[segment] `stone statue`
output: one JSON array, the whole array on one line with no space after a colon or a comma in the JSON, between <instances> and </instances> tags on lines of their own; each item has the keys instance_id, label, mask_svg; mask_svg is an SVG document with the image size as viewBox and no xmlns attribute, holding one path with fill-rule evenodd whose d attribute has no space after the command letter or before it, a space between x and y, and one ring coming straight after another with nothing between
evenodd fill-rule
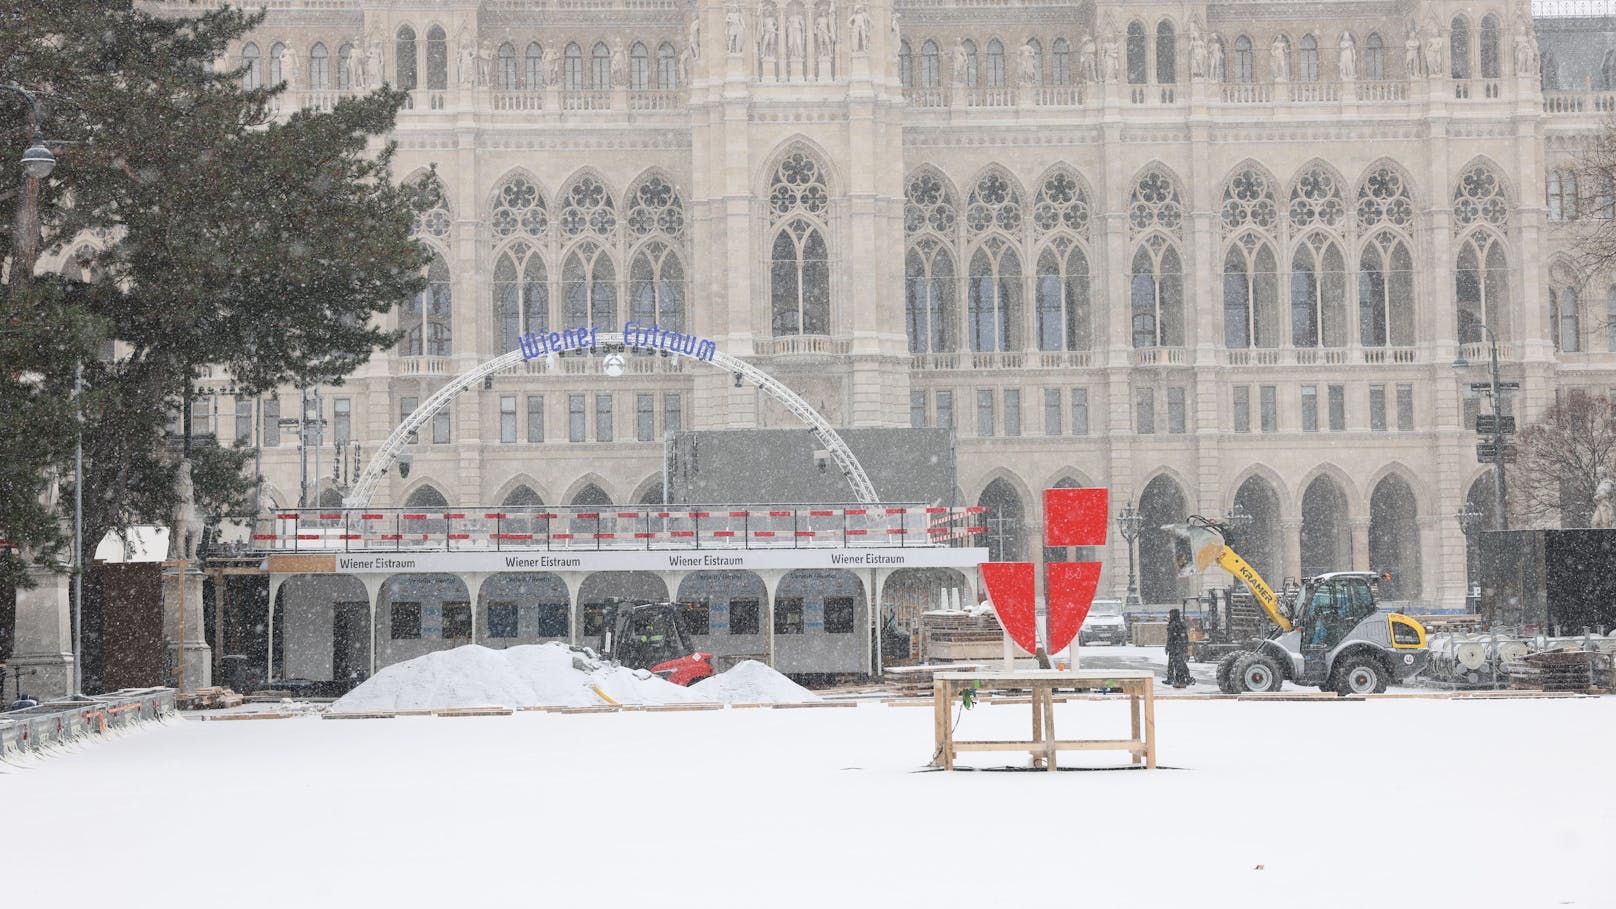
<instances>
[{"instance_id":1,"label":"stone statue","mask_svg":"<svg viewBox=\"0 0 1616 909\"><path fill-rule=\"evenodd\" d=\"M1439 28L1433 24L1430 33L1425 40L1425 60L1426 74L1430 76L1439 76L1444 72L1443 59L1443 47L1444 41Z\"/></svg>"},{"instance_id":2,"label":"stone statue","mask_svg":"<svg viewBox=\"0 0 1616 909\"><path fill-rule=\"evenodd\" d=\"M788 19L786 29L786 36L788 57L792 59L800 59L805 58L806 24L803 16L794 12Z\"/></svg>"},{"instance_id":3,"label":"stone statue","mask_svg":"<svg viewBox=\"0 0 1616 909\"><path fill-rule=\"evenodd\" d=\"M491 44L485 41L479 49L477 57L477 86L485 88L491 86L493 67L493 49Z\"/></svg>"},{"instance_id":4,"label":"stone statue","mask_svg":"<svg viewBox=\"0 0 1616 909\"><path fill-rule=\"evenodd\" d=\"M701 52L701 21L699 12L693 15L688 28L688 52L691 60L699 61Z\"/></svg>"},{"instance_id":5,"label":"stone statue","mask_svg":"<svg viewBox=\"0 0 1616 909\"><path fill-rule=\"evenodd\" d=\"M1116 33L1113 29L1107 33L1103 46L1104 56L1104 81L1113 82L1120 80L1120 47Z\"/></svg>"},{"instance_id":6,"label":"stone statue","mask_svg":"<svg viewBox=\"0 0 1616 909\"><path fill-rule=\"evenodd\" d=\"M1034 86L1038 84L1039 79L1037 53L1029 44L1023 44L1019 51L1019 76L1021 84L1027 86Z\"/></svg>"},{"instance_id":7,"label":"stone statue","mask_svg":"<svg viewBox=\"0 0 1616 909\"><path fill-rule=\"evenodd\" d=\"M1081 78L1086 82L1093 83L1098 81L1098 73L1096 49L1095 42L1091 34L1084 34L1079 41L1078 54L1078 68Z\"/></svg>"},{"instance_id":8,"label":"stone statue","mask_svg":"<svg viewBox=\"0 0 1616 909\"><path fill-rule=\"evenodd\" d=\"M860 3L855 8L849 19L849 24L853 53L864 53L868 51L870 38L871 20L868 12L864 4Z\"/></svg>"},{"instance_id":9,"label":"stone statue","mask_svg":"<svg viewBox=\"0 0 1616 909\"><path fill-rule=\"evenodd\" d=\"M1190 68L1192 78L1199 79L1207 76L1208 56L1207 43L1199 27L1198 21L1192 18L1190 25Z\"/></svg>"},{"instance_id":10,"label":"stone statue","mask_svg":"<svg viewBox=\"0 0 1616 909\"><path fill-rule=\"evenodd\" d=\"M821 4L816 7L815 32L816 51L821 56L829 56L835 41L833 21L833 15L830 5Z\"/></svg>"},{"instance_id":11,"label":"stone statue","mask_svg":"<svg viewBox=\"0 0 1616 909\"><path fill-rule=\"evenodd\" d=\"M543 76L546 86L560 87L560 67L561 63L560 56L553 45L544 49L541 56L543 71Z\"/></svg>"},{"instance_id":12,"label":"stone statue","mask_svg":"<svg viewBox=\"0 0 1616 909\"><path fill-rule=\"evenodd\" d=\"M292 91L298 89L298 55L292 48L287 47L281 56L282 77L288 90Z\"/></svg>"},{"instance_id":13,"label":"stone statue","mask_svg":"<svg viewBox=\"0 0 1616 909\"><path fill-rule=\"evenodd\" d=\"M1283 35L1276 35L1270 47L1271 67L1271 74L1274 82L1289 82L1289 47Z\"/></svg>"},{"instance_id":14,"label":"stone statue","mask_svg":"<svg viewBox=\"0 0 1616 909\"><path fill-rule=\"evenodd\" d=\"M384 51L380 41L373 39L366 43L365 79L364 84L366 88L376 87L386 83L384 56Z\"/></svg>"},{"instance_id":15,"label":"stone statue","mask_svg":"<svg viewBox=\"0 0 1616 909\"><path fill-rule=\"evenodd\" d=\"M1213 32L1210 43L1209 78L1216 82L1222 82L1225 77L1225 52L1221 37Z\"/></svg>"},{"instance_id":16,"label":"stone statue","mask_svg":"<svg viewBox=\"0 0 1616 909\"><path fill-rule=\"evenodd\" d=\"M1404 66L1407 77L1411 79L1424 75L1421 64L1420 42L1416 24L1410 20L1407 29L1407 34L1404 45L1405 49Z\"/></svg>"},{"instance_id":17,"label":"stone statue","mask_svg":"<svg viewBox=\"0 0 1616 909\"><path fill-rule=\"evenodd\" d=\"M359 90L368 88L365 71L363 36L356 36L351 44L348 56L344 62L345 75L349 88Z\"/></svg>"},{"instance_id":18,"label":"stone statue","mask_svg":"<svg viewBox=\"0 0 1616 909\"><path fill-rule=\"evenodd\" d=\"M733 3L726 8L725 16L726 42L727 54L742 54L744 43L744 25L741 12L738 6Z\"/></svg>"},{"instance_id":19,"label":"stone statue","mask_svg":"<svg viewBox=\"0 0 1616 909\"><path fill-rule=\"evenodd\" d=\"M758 26L757 44L760 55L764 58L773 58L777 56L778 27L776 14L771 5L760 12Z\"/></svg>"},{"instance_id":20,"label":"stone statue","mask_svg":"<svg viewBox=\"0 0 1616 909\"><path fill-rule=\"evenodd\" d=\"M460 88L469 90L476 86L477 54L475 45L468 33L462 31L460 36L459 49L459 69L458 76Z\"/></svg>"},{"instance_id":21,"label":"stone statue","mask_svg":"<svg viewBox=\"0 0 1616 909\"><path fill-rule=\"evenodd\" d=\"M679 50L677 57L677 77L680 85L688 85L690 76L690 49L686 47Z\"/></svg>"},{"instance_id":22,"label":"stone statue","mask_svg":"<svg viewBox=\"0 0 1616 909\"><path fill-rule=\"evenodd\" d=\"M177 500L172 518L169 554L170 559L194 560L196 553L196 547L202 540L203 524L196 506L191 462L188 458L180 461L176 474L175 491Z\"/></svg>"},{"instance_id":23,"label":"stone statue","mask_svg":"<svg viewBox=\"0 0 1616 909\"><path fill-rule=\"evenodd\" d=\"M951 76L953 86L962 87L967 84L967 73L969 62L969 55L965 43L965 39L961 38L956 44L952 53L952 69Z\"/></svg>"},{"instance_id":24,"label":"stone statue","mask_svg":"<svg viewBox=\"0 0 1616 909\"><path fill-rule=\"evenodd\" d=\"M1594 496L1595 507L1590 519L1590 527L1603 529L1616 528L1616 482L1609 477L1601 475Z\"/></svg>"},{"instance_id":25,"label":"stone statue","mask_svg":"<svg viewBox=\"0 0 1616 909\"><path fill-rule=\"evenodd\" d=\"M1338 57L1339 75L1341 81L1355 81L1357 77L1356 70L1356 52L1355 39L1351 31L1343 31L1339 43L1339 53Z\"/></svg>"},{"instance_id":26,"label":"stone statue","mask_svg":"<svg viewBox=\"0 0 1616 909\"><path fill-rule=\"evenodd\" d=\"M629 51L622 49L622 37L613 37L611 44L611 86L627 86L629 82Z\"/></svg>"},{"instance_id":27,"label":"stone statue","mask_svg":"<svg viewBox=\"0 0 1616 909\"><path fill-rule=\"evenodd\" d=\"M1539 70L1539 58L1538 47L1533 31L1530 15L1523 8L1513 43L1516 75L1537 75Z\"/></svg>"}]
</instances>

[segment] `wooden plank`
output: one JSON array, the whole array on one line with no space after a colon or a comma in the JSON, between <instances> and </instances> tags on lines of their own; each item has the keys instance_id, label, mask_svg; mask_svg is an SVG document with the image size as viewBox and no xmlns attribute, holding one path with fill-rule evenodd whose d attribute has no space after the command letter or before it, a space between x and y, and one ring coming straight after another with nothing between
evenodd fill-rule
<instances>
[{"instance_id":1,"label":"wooden plank","mask_svg":"<svg viewBox=\"0 0 1616 909\"><path fill-rule=\"evenodd\" d=\"M688 704L678 704L652 705L645 708L647 712L671 712L694 711L721 710L725 705L721 703L692 703Z\"/></svg>"},{"instance_id":2,"label":"wooden plank","mask_svg":"<svg viewBox=\"0 0 1616 909\"><path fill-rule=\"evenodd\" d=\"M398 714L390 712L344 712L334 713L328 712L321 714L321 718L328 720L361 719L394 718Z\"/></svg>"},{"instance_id":3,"label":"wooden plank","mask_svg":"<svg viewBox=\"0 0 1616 909\"><path fill-rule=\"evenodd\" d=\"M1146 748L1145 744L1136 741L1120 740L1058 740L1051 743L1055 749L1069 751L1081 750L1086 751L1108 750L1131 751ZM954 741L953 746L956 751L1029 751L1031 743L1024 741L987 740Z\"/></svg>"},{"instance_id":4,"label":"wooden plank","mask_svg":"<svg viewBox=\"0 0 1616 909\"><path fill-rule=\"evenodd\" d=\"M774 703L769 706L774 709L828 708L851 708L859 706L857 701L822 701L820 702L783 703Z\"/></svg>"}]
</instances>

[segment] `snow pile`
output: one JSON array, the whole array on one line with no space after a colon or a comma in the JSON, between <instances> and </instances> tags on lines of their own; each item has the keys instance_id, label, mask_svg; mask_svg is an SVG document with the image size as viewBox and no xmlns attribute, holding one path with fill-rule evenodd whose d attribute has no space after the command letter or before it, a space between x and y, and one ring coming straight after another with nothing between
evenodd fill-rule
<instances>
[{"instance_id":1,"label":"snow pile","mask_svg":"<svg viewBox=\"0 0 1616 909\"><path fill-rule=\"evenodd\" d=\"M698 684L694 690L707 699L728 703L801 703L817 701L821 698L765 664L755 660L746 660L726 671Z\"/></svg>"},{"instance_id":2,"label":"snow pile","mask_svg":"<svg viewBox=\"0 0 1616 909\"><path fill-rule=\"evenodd\" d=\"M699 702L710 698L663 680L644 670L632 670L600 661L590 652L554 642L495 650L478 645L468 645L429 654L387 667L330 706L333 713L494 706L601 706L613 701L622 704L645 705Z\"/></svg>"}]
</instances>

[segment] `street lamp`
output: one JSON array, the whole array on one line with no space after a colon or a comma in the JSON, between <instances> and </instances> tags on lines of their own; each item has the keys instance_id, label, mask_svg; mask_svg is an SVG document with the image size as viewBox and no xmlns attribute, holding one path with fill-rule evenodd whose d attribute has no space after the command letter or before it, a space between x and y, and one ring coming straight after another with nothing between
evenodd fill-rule
<instances>
[{"instance_id":1,"label":"street lamp","mask_svg":"<svg viewBox=\"0 0 1616 909\"><path fill-rule=\"evenodd\" d=\"M1141 601L1138 590L1135 560L1135 542L1142 532L1145 517L1134 508L1130 500L1116 515L1116 521L1119 533L1123 536L1127 546L1129 561L1129 569L1128 588L1125 601L1126 605L1140 605Z\"/></svg>"},{"instance_id":2,"label":"street lamp","mask_svg":"<svg viewBox=\"0 0 1616 909\"><path fill-rule=\"evenodd\" d=\"M1474 543L1475 534L1480 531L1482 522L1485 516L1480 512L1473 509L1467 501L1454 515L1466 539L1466 576L1467 580L1466 599L1466 607L1469 608L1471 598L1475 589L1475 573L1476 555Z\"/></svg>"},{"instance_id":3,"label":"street lamp","mask_svg":"<svg viewBox=\"0 0 1616 909\"><path fill-rule=\"evenodd\" d=\"M1231 508L1224 518L1223 523L1234 535L1238 535L1253 524L1256 518L1237 502Z\"/></svg>"},{"instance_id":4,"label":"street lamp","mask_svg":"<svg viewBox=\"0 0 1616 909\"><path fill-rule=\"evenodd\" d=\"M57 161L45 142L40 127L39 95L14 83L0 83L0 91L11 93L23 99L28 109L29 124L33 130L33 140L20 159L24 177L15 214L13 259L11 273L14 292L30 284L39 249L38 196L39 181L49 176Z\"/></svg>"},{"instance_id":5,"label":"street lamp","mask_svg":"<svg viewBox=\"0 0 1616 909\"><path fill-rule=\"evenodd\" d=\"M1477 327L1483 331L1490 347L1490 392L1493 419L1492 450L1495 473L1495 530L1507 530L1505 454L1501 399L1501 389L1497 337L1486 323L1477 322ZM1470 365L1461 347L1459 353L1452 365L1455 370L1466 370Z\"/></svg>"}]
</instances>

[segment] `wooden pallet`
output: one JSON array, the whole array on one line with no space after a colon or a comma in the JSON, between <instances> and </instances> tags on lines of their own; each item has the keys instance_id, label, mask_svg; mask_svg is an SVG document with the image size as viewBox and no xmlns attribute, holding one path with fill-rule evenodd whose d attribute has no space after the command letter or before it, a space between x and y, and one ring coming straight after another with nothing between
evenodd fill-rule
<instances>
[{"instance_id":1,"label":"wooden pallet","mask_svg":"<svg viewBox=\"0 0 1616 909\"><path fill-rule=\"evenodd\" d=\"M200 688L192 692L178 695L176 701L178 709L185 710L218 709L240 706L244 701L243 696L227 688L219 687Z\"/></svg>"}]
</instances>

